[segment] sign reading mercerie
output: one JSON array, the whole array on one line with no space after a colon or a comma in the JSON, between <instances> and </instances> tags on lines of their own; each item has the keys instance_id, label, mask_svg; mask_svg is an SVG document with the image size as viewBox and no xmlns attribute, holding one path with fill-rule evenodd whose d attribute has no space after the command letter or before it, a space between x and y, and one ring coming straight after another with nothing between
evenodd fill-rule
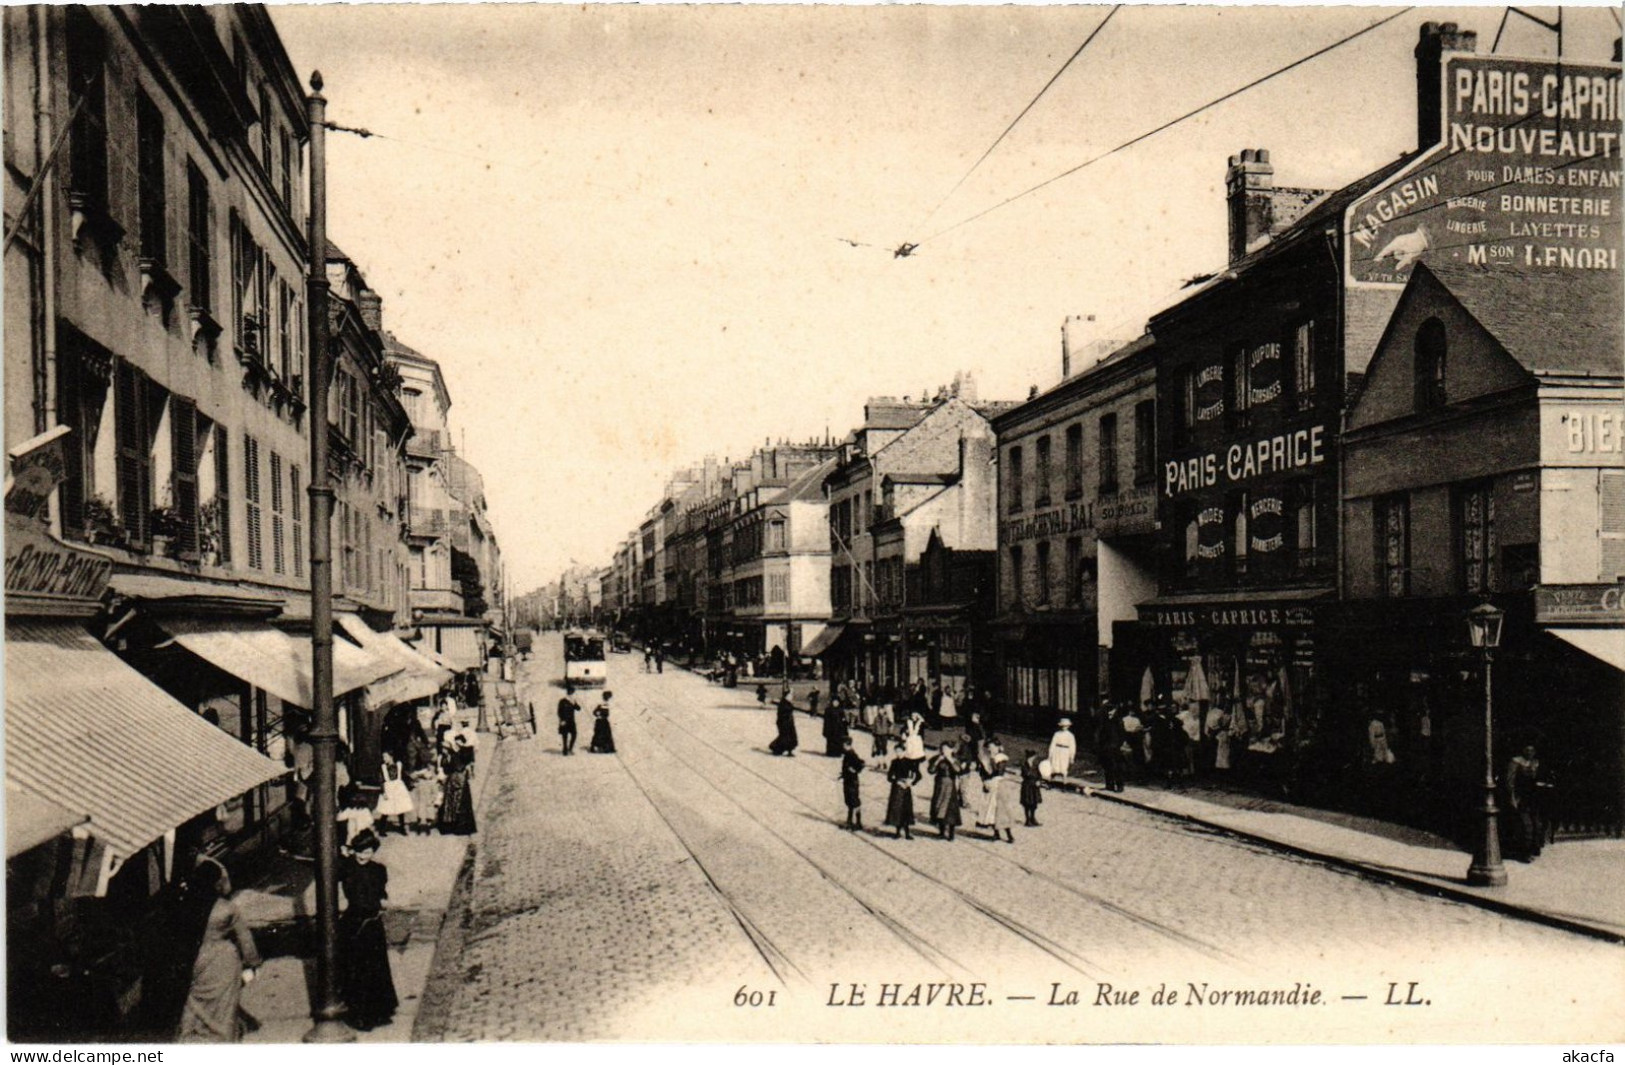
<instances>
[{"instance_id":1,"label":"sign reading mercerie","mask_svg":"<svg viewBox=\"0 0 1625 1065\"><path fill-rule=\"evenodd\" d=\"M1443 65L1443 140L1383 186L1351 204L1345 218L1348 281L1356 285L1402 285L1416 262L1445 262L1561 271L1620 270L1621 162L1621 71L1619 67L1462 54L1449 57Z\"/></svg>"}]
</instances>

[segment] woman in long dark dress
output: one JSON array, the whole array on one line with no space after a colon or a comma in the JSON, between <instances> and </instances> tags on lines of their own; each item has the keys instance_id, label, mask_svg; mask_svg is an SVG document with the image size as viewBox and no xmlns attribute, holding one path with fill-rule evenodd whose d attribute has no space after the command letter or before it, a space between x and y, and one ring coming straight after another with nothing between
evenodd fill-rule
<instances>
[{"instance_id":1,"label":"woman in long dark dress","mask_svg":"<svg viewBox=\"0 0 1625 1065\"><path fill-rule=\"evenodd\" d=\"M847 734L844 715L837 700L832 700L826 710L822 724L822 733L826 742L826 755L832 757L842 757Z\"/></svg>"},{"instance_id":2,"label":"woman in long dark dress","mask_svg":"<svg viewBox=\"0 0 1625 1065\"><path fill-rule=\"evenodd\" d=\"M615 753L616 749L612 730L609 719L612 693L607 691L602 695L602 702L593 711L593 730L588 750L592 753Z\"/></svg>"},{"instance_id":3,"label":"woman in long dark dress","mask_svg":"<svg viewBox=\"0 0 1625 1065\"><path fill-rule=\"evenodd\" d=\"M477 831L472 788L474 754L465 736L457 736L452 749L445 758L445 775L438 823L441 834L464 835L473 834Z\"/></svg>"},{"instance_id":4,"label":"woman in long dark dress","mask_svg":"<svg viewBox=\"0 0 1625 1065\"><path fill-rule=\"evenodd\" d=\"M380 844L375 833L365 831L354 840L339 872L346 905L339 922L342 996L348 1008L347 1022L363 1032L390 1022L399 1004L388 957L388 946L381 912L382 904L387 897L388 868L374 860Z\"/></svg>"},{"instance_id":5,"label":"woman in long dark dress","mask_svg":"<svg viewBox=\"0 0 1625 1065\"><path fill-rule=\"evenodd\" d=\"M847 815L845 828L856 830L862 830L862 817L860 787L861 776L865 763L861 756L856 754L851 738L847 735L842 742L843 746L841 772L840 776Z\"/></svg>"},{"instance_id":6,"label":"woman in long dark dress","mask_svg":"<svg viewBox=\"0 0 1625 1065\"><path fill-rule=\"evenodd\" d=\"M897 751L887 775L891 787L885 824L895 828L898 837L913 840L911 829L915 821L912 787L921 779L918 763L903 756L903 745L900 740L896 745Z\"/></svg>"},{"instance_id":7,"label":"woman in long dark dress","mask_svg":"<svg viewBox=\"0 0 1625 1065\"><path fill-rule=\"evenodd\" d=\"M775 755L783 755L793 757L799 742L794 717L794 707L788 697L784 697L779 700L776 713L777 735L769 749Z\"/></svg>"},{"instance_id":8,"label":"woman in long dark dress","mask_svg":"<svg viewBox=\"0 0 1625 1065\"><path fill-rule=\"evenodd\" d=\"M942 838L953 841L957 827L962 823L959 777L965 769L957 759L956 745L951 741L946 741L928 765L935 779L930 806L930 820L939 828Z\"/></svg>"}]
</instances>

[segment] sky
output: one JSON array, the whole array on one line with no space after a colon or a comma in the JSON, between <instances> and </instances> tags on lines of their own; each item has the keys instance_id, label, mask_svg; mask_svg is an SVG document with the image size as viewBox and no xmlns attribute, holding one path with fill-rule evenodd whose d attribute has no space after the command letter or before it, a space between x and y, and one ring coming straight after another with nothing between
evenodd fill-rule
<instances>
[{"instance_id":1,"label":"sky","mask_svg":"<svg viewBox=\"0 0 1625 1065\"><path fill-rule=\"evenodd\" d=\"M552 580L572 561L602 566L658 500L669 474L709 455L740 460L768 440L844 437L871 396L919 396L970 370L983 399L1020 399L1060 380L1060 324L1070 315L1096 316L1073 340L1137 336L1148 313L1173 302L1183 280L1224 265L1226 158L1245 148L1270 149L1277 185L1335 189L1416 147L1414 46L1423 21L1458 21L1489 52L1504 8L1418 8L1305 65L1026 196L1014 196L1399 10L1367 7L1122 7L982 163L972 166L1109 13L1107 6L877 6L276 5L271 12L300 78L321 70L330 121L379 135L328 134L329 230L383 297L385 328L442 365L452 398L452 436L484 475L487 499L515 594ZM1607 61L1619 29L1609 8L1566 7L1564 55ZM1513 15L1498 49L1503 55L1553 55L1553 35Z\"/></svg>"}]
</instances>

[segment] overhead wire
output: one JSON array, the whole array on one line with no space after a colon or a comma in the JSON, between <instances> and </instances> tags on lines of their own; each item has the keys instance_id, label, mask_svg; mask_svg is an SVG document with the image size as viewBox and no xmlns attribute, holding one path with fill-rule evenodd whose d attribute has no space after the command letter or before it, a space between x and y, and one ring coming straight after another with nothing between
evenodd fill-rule
<instances>
[{"instance_id":1,"label":"overhead wire","mask_svg":"<svg viewBox=\"0 0 1625 1065\"><path fill-rule=\"evenodd\" d=\"M1009 197L973 215L922 238L917 244L926 243L964 226L1164 131L1324 55L1413 11L1415 7L1405 7L1340 39L1187 112L1090 159Z\"/></svg>"},{"instance_id":2,"label":"overhead wire","mask_svg":"<svg viewBox=\"0 0 1625 1065\"><path fill-rule=\"evenodd\" d=\"M947 201L997 148L1016 126L1031 110L1090 44L1123 5L1119 4L1114 6L1071 55L1027 104L1010 122L991 144L932 209L919 225L923 226L930 221Z\"/></svg>"}]
</instances>

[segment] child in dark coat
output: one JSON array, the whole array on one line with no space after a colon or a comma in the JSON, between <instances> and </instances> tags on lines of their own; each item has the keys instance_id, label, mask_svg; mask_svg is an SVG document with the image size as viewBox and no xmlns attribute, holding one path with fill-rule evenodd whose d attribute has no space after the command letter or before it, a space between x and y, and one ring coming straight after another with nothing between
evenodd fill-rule
<instances>
[{"instance_id":1,"label":"child in dark coat","mask_svg":"<svg viewBox=\"0 0 1625 1065\"><path fill-rule=\"evenodd\" d=\"M1038 752L1032 752L1023 761L1020 794L1020 802L1025 814L1025 825L1029 827L1039 827L1036 817L1036 810L1042 801L1041 786L1040 758Z\"/></svg>"}]
</instances>

